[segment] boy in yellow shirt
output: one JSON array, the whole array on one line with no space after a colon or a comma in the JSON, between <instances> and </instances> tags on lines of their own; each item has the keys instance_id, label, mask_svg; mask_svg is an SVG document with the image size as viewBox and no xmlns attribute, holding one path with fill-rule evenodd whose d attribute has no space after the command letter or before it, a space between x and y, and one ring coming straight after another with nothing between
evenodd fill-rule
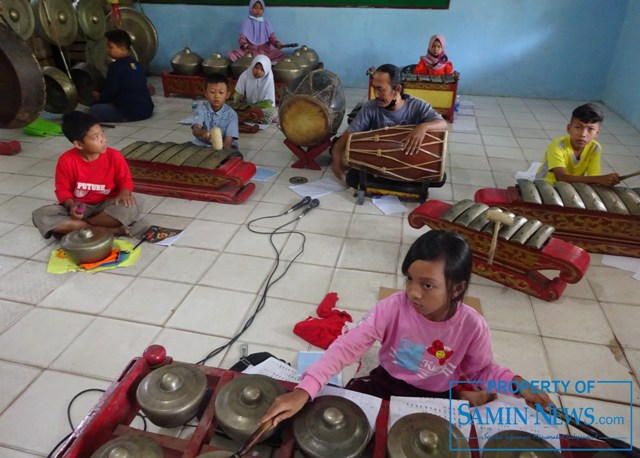
<instances>
[{"instance_id":1,"label":"boy in yellow shirt","mask_svg":"<svg viewBox=\"0 0 640 458\"><path fill-rule=\"evenodd\" d=\"M595 140L599 133L603 118L603 114L599 107L594 104L588 103L578 107L573 111L570 122L567 126L567 136L559 138L553 141L546 151L544 160L537 172L536 179L543 179L553 184L556 180L571 183L579 182L590 184L600 184L608 186L614 186L620 182L618 173L601 174L601 160L602 146Z\"/></svg>"}]
</instances>

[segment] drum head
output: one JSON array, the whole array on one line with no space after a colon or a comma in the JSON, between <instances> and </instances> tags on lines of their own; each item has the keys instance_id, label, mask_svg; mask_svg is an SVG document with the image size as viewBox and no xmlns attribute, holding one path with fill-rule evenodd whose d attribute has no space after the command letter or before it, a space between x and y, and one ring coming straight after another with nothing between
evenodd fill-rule
<instances>
[{"instance_id":1,"label":"drum head","mask_svg":"<svg viewBox=\"0 0 640 458\"><path fill-rule=\"evenodd\" d=\"M312 97L307 95L296 94L286 99L280 107L280 119L281 127L287 139L296 145L306 147L314 146L320 143L330 135L330 114L325 106Z\"/></svg>"},{"instance_id":2,"label":"drum head","mask_svg":"<svg viewBox=\"0 0 640 458\"><path fill-rule=\"evenodd\" d=\"M0 101L0 128L20 128L30 124L33 120L37 119L43 108L45 97L45 85L41 69L29 46L15 33L8 28L0 26Z\"/></svg>"}]
</instances>

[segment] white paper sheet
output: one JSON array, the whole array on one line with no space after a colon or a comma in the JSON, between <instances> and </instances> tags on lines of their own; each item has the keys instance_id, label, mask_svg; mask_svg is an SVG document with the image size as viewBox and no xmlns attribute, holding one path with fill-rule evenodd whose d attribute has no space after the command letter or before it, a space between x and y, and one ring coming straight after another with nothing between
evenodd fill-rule
<instances>
[{"instance_id":1,"label":"white paper sheet","mask_svg":"<svg viewBox=\"0 0 640 458\"><path fill-rule=\"evenodd\" d=\"M525 171L520 171L515 173L515 179L521 179L534 180L538 169L542 164L539 162L533 162L529 168Z\"/></svg>"},{"instance_id":2,"label":"white paper sheet","mask_svg":"<svg viewBox=\"0 0 640 458\"><path fill-rule=\"evenodd\" d=\"M297 373L296 369L277 359L272 357L271 357L257 365L248 367L244 370L242 372L246 374L255 374L264 375L279 380L292 382L296 383L300 382L300 378Z\"/></svg>"},{"instance_id":3,"label":"white paper sheet","mask_svg":"<svg viewBox=\"0 0 640 458\"><path fill-rule=\"evenodd\" d=\"M640 272L640 259L628 257L620 256L607 255L603 255L602 259L602 263L605 265L615 267L624 270L636 273Z\"/></svg>"},{"instance_id":4,"label":"white paper sheet","mask_svg":"<svg viewBox=\"0 0 640 458\"><path fill-rule=\"evenodd\" d=\"M494 417L501 411L504 415L501 421L484 421L482 422L474 421L478 438L479 447L483 448L490 437L499 432L509 430L513 430L524 431L536 435L548 442L554 447L561 448L559 437L562 431L544 421L544 417L540 416L536 417L535 409L528 407L524 400L509 396L499 395L497 400L476 408L472 408L472 417L486 419L487 417L487 410L490 410ZM516 415L515 410L527 416L526 424Z\"/></svg>"},{"instance_id":5,"label":"white paper sheet","mask_svg":"<svg viewBox=\"0 0 640 458\"><path fill-rule=\"evenodd\" d=\"M372 200L373 204L386 215L398 213L404 213L409 211L406 206L402 204L397 196L389 195L384 195L386 196L374 197Z\"/></svg>"},{"instance_id":6,"label":"white paper sheet","mask_svg":"<svg viewBox=\"0 0 640 458\"><path fill-rule=\"evenodd\" d=\"M297 185L289 186L290 189L302 197L307 196L314 198L318 198L325 195L345 189L347 187L342 183L337 181L329 177L323 177L321 179L303 184Z\"/></svg>"},{"instance_id":7,"label":"white paper sheet","mask_svg":"<svg viewBox=\"0 0 640 458\"><path fill-rule=\"evenodd\" d=\"M400 418L413 413L429 413L440 417L448 421L451 417L452 423L456 425L469 441L471 430L471 425L461 425L460 416L458 413L460 405L465 404L469 405L467 401L457 400L451 400L451 405L453 409L450 416L449 399L428 398L416 397L398 397L392 396L390 400L389 422L388 426L389 430Z\"/></svg>"},{"instance_id":8,"label":"white paper sheet","mask_svg":"<svg viewBox=\"0 0 640 458\"><path fill-rule=\"evenodd\" d=\"M380 398L366 394L331 386L326 386L319 392L318 396L329 395L339 396L351 400L361 407L365 414L370 424L372 431L375 431L375 426L376 420L382 401Z\"/></svg>"},{"instance_id":9,"label":"white paper sheet","mask_svg":"<svg viewBox=\"0 0 640 458\"><path fill-rule=\"evenodd\" d=\"M269 179L278 174L278 172L273 170L261 167L257 167L256 172L252 178L250 179L253 181L260 181L260 182L269 180Z\"/></svg>"}]
</instances>

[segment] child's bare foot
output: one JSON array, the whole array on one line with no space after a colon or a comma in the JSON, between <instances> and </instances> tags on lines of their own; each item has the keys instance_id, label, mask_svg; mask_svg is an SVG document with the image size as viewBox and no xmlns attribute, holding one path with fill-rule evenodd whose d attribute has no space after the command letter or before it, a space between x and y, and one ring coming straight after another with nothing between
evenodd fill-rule
<instances>
[{"instance_id":1,"label":"child's bare foot","mask_svg":"<svg viewBox=\"0 0 640 458\"><path fill-rule=\"evenodd\" d=\"M127 236L131 235L129 229L125 226L123 225L116 228L109 228L112 232L114 236Z\"/></svg>"}]
</instances>

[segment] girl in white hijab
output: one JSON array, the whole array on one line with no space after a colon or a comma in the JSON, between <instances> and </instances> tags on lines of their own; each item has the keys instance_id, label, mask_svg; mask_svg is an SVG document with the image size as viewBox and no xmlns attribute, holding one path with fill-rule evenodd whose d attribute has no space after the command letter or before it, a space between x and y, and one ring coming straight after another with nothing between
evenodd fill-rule
<instances>
[{"instance_id":1,"label":"girl in white hijab","mask_svg":"<svg viewBox=\"0 0 640 458\"><path fill-rule=\"evenodd\" d=\"M232 106L237 110L240 122L258 122L264 124L270 123L277 113L275 106L275 87L270 58L264 55L258 55L254 57L250 67L241 74L236 84ZM258 112L258 110L262 111L262 117Z\"/></svg>"}]
</instances>

